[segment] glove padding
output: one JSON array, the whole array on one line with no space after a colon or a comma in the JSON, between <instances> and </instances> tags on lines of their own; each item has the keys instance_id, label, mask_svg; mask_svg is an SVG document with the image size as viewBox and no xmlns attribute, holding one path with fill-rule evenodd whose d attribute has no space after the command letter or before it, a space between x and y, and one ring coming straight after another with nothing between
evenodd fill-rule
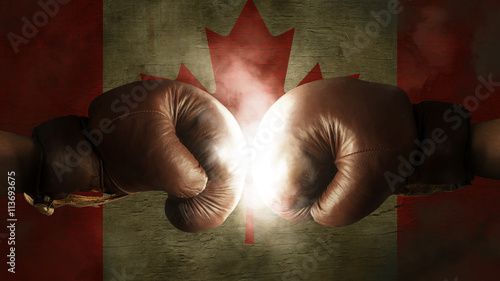
<instances>
[{"instance_id":1,"label":"glove padding","mask_svg":"<svg viewBox=\"0 0 500 281\"><path fill-rule=\"evenodd\" d=\"M295 221L305 221L313 218L320 224L331 227L348 225L359 220L378 208L387 197L395 193L403 193L410 184L436 191L435 184L443 184L442 190L453 189L470 182L470 174L467 170L466 159L469 119L458 129L451 128L453 124L442 121L443 111L451 108L450 104L438 103L438 110L424 116L417 114L404 91L394 86L367 82L349 78L334 78L309 83L292 90L279 99L270 109L261 122L256 143L257 156L253 165L253 177L262 199L274 212L287 219ZM450 136L446 142L437 144L433 153L427 156L420 152L421 141L427 138L437 123ZM405 161L417 149L419 155L428 158L410 168ZM439 163L443 164L439 170L432 171L424 167L431 163L434 167ZM422 175L416 172L421 169L427 173ZM419 119L419 125L427 128L418 127L415 118ZM458 145L450 146L451 139Z\"/></svg>"}]
</instances>

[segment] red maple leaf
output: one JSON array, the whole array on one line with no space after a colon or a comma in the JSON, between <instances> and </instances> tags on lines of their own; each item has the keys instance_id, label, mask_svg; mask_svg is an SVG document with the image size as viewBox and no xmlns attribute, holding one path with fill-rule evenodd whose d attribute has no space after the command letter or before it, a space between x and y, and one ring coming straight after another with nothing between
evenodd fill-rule
<instances>
[{"instance_id":1,"label":"red maple leaf","mask_svg":"<svg viewBox=\"0 0 500 281\"><path fill-rule=\"evenodd\" d=\"M238 122L247 139L253 137L261 119L273 103L284 94L284 86L293 37L294 28L278 36L271 35L252 0L248 0L233 28L228 36L222 36L208 29L206 31L213 69L216 87L216 92L212 94L230 110ZM247 208L246 236L245 244L254 244L253 227L253 220L252 193L249 189ZM205 88L183 63L181 66L178 76L175 80L193 85L205 91ZM323 78L318 62L313 68L299 84L299 85L318 80ZM148 75L141 74L142 80L153 79L165 79ZM348 77L359 78L359 73Z\"/></svg>"},{"instance_id":2,"label":"red maple leaf","mask_svg":"<svg viewBox=\"0 0 500 281\"><path fill-rule=\"evenodd\" d=\"M293 37L294 28L278 36L272 36L266 26L253 1L248 0L233 28L228 36L222 36L208 29L206 31L213 69L216 87L216 91L212 94L233 113L246 135L253 135L260 120L274 102L285 93L284 86ZM206 91L204 87L185 65L181 64L178 76L175 80L193 85ZM299 85L318 80L323 79L319 64L316 64ZM142 79L164 79L148 75L141 74ZM359 73L349 77L359 78Z\"/></svg>"}]
</instances>

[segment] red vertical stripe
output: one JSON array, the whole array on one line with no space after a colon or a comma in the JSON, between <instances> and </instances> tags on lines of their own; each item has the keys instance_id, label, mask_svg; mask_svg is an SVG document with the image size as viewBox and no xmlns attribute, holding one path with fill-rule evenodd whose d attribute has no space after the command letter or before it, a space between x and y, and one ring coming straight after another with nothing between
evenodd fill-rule
<instances>
[{"instance_id":1,"label":"red vertical stripe","mask_svg":"<svg viewBox=\"0 0 500 281\"><path fill-rule=\"evenodd\" d=\"M398 268L399 280L498 280L500 273L500 221L498 199L500 195L500 182L476 178L471 187L466 187L451 193L441 193L430 196L418 197L398 197L398 223ZM482 52L478 55L477 50L486 50L483 45L493 44L494 38L488 35L489 26L493 13L499 13L498 4L494 6L494 1L417 1L405 0L400 2L404 8L398 19L398 85L407 91L411 99L415 103L425 100L439 100L461 104L473 98L476 88L479 84L478 75L488 76L488 73L476 73L482 63L478 56L496 58L498 50L493 48L490 54ZM477 109L471 111L473 123L499 117L500 96L499 89L487 99L479 102ZM500 73L492 73L495 81L500 81Z\"/></svg>"},{"instance_id":2,"label":"red vertical stripe","mask_svg":"<svg viewBox=\"0 0 500 281\"><path fill-rule=\"evenodd\" d=\"M245 189L246 195L246 218L245 239L245 244L254 244L254 200L254 190L250 188Z\"/></svg>"},{"instance_id":3,"label":"red vertical stripe","mask_svg":"<svg viewBox=\"0 0 500 281\"><path fill-rule=\"evenodd\" d=\"M2 87L0 98L0 130L9 131L29 136L33 127L51 118L67 115L87 115L87 108L93 98L102 92L102 1L93 1L43 0L39 1L2 1L0 11L1 17L0 33L2 40L0 56L2 61L0 80ZM65 207L56 210L53 216L47 217L39 213L27 204L21 196L17 196L16 201L15 262L16 262L15 274L7 272L6 256L10 251L5 239L0 235L0 280L102 280L102 208L88 208L80 209ZM0 234L5 233L7 202L4 198L0 198ZM13 37L12 33L23 38L23 43L19 44L17 54L8 36ZM53 3L45 8L38 3ZM0 175L0 180L6 180L6 175Z\"/></svg>"}]
</instances>

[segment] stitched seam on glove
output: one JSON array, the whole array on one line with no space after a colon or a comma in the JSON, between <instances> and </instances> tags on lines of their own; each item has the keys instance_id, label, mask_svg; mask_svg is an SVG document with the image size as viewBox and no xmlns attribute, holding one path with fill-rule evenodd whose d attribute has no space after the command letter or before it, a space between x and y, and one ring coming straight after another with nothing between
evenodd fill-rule
<instances>
[{"instance_id":1,"label":"stitched seam on glove","mask_svg":"<svg viewBox=\"0 0 500 281\"><path fill-rule=\"evenodd\" d=\"M122 119L128 116L141 113L156 113L168 118L168 117L165 113L158 111L149 110L145 111L141 111L131 112L120 116L115 118L110 121L109 125L113 123L115 121L119 119Z\"/></svg>"},{"instance_id":2,"label":"stitched seam on glove","mask_svg":"<svg viewBox=\"0 0 500 281\"><path fill-rule=\"evenodd\" d=\"M381 148L376 148L361 150L356 152L350 153L346 155L336 158L337 159L341 159L345 157L351 156L356 154L368 152L377 151L393 151L396 149L392 148L384 147L379 147Z\"/></svg>"}]
</instances>

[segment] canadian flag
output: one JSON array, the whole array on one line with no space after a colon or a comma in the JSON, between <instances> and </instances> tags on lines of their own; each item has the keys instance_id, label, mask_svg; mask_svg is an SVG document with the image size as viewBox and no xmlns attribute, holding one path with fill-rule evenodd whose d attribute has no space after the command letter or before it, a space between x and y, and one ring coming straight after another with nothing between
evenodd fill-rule
<instances>
[{"instance_id":1,"label":"canadian flag","mask_svg":"<svg viewBox=\"0 0 500 281\"><path fill-rule=\"evenodd\" d=\"M346 1L290 1L286 2L227 0L205 1L95 1L41 0L1 2L1 60L0 130L29 136L33 127L49 119L67 115L86 116L89 103L102 92L139 79L170 79L192 84L212 94L233 113L247 137L251 139L261 117L278 98L298 85L325 78L344 76L397 85L406 90L412 101L439 100L461 104L470 109L474 123L500 117L499 105L500 58L499 54L500 4L493 0L467 1L408 0ZM50 218L41 214L17 196L15 202L15 222L8 219L8 198L0 198L0 280L402 280L496 280L500 274L500 219L497 199L500 195L500 183L476 177L472 185L451 193L420 197L392 197L371 215L351 226L336 229L326 228L314 223L292 223L278 217L260 203L249 180L239 206L221 227L199 234L180 233L166 219L162 208L167 194L155 192L139 194L99 208L59 208ZM1 171L0 177L7 181L7 171Z\"/></svg>"}]
</instances>

